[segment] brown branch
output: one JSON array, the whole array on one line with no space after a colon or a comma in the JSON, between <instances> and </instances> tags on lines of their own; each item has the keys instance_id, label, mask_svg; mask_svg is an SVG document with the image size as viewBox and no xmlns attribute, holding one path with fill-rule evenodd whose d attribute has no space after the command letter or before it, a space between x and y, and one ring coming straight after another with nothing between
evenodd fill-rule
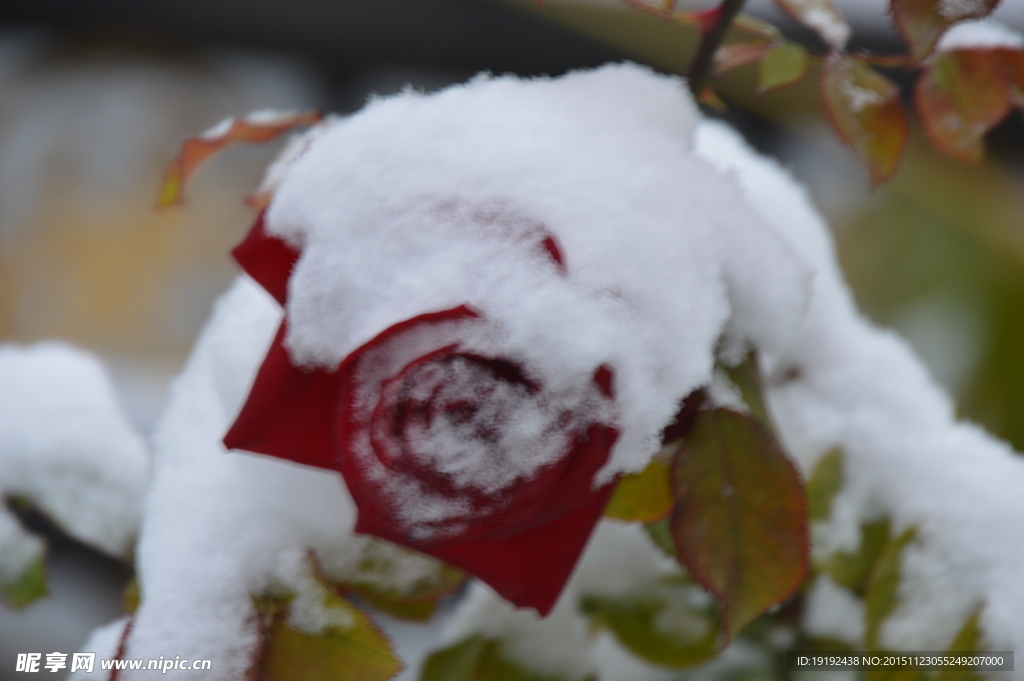
<instances>
[{"instance_id":1,"label":"brown branch","mask_svg":"<svg viewBox=\"0 0 1024 681\"><path fill-rule=\"evenodd\" d=\"M717 9L717 15L708 30L703 31L700 44L687 76L691 90L695 96L699 96L711 78L714 57L725 36L727 31L733 20L743 7L745 0L723 0L722 4Z\"/></svg>"}]
</instances>

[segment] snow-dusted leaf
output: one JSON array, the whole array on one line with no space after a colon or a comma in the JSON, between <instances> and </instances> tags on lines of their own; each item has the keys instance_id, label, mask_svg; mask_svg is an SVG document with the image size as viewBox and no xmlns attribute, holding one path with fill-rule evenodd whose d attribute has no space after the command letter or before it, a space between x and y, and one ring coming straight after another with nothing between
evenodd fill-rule
<instances>
[{"instance_id":1,"label":"snow-dusted leaf","mask_svg":"<svg viewBox=\"0 0 1024 681\"><path fill-rule=\"evenodd\" d=\"M557 677L537 674L527 670L503 656L500 642L479 636L474 636L435 652L426 660L419 681L561 681Z\"/></svg>"},{"instance_id":2,"label":"snow-dusted leaf","mask_svg":"<svg viewBox=\"0 0 1024 681\"><path fill-rule=\"evenodd\" d=\"M869 650L875 650L880 648L879 634L884 621L895 609L898 604L898 594L901 575L901 567L903 551L910 542L915 538L916 532L915 528L910 528L897 537L888 542L877 561L867 586L864 598L866 613L865 643Z\"/></svg>"},{"instance_id":3,"label":"snow-dusted leaf","mask_svg":"<svg viewBox=\"0 0 1024 681\"><path fill-rule=\"evenodd\" d=\"M413 621L426 621L433 615L437 608L439 600L453 593L466 579L466 575L462 572L436 561L431 561L437 564L432 574L427 575L404 588L399 588L394 585L385 585L370 576L381 570L373 565L364 565L360 575L336 585L341 591L351 591L374 607L396 618Z\"/></svg>"},{"instance_id":4,"label":"snow-dusted leaf","mask_svg":"<svg viewBox=\"0 0 1024 681\"><path fill-rule=\"evenodd\" d=\"M807 71L808 63L808 57L806 49L800 43L788 42L774 47L761 59L758 86L760 93L792 84L800 80Z\"/></svg>"},{"instance_id":5,"label":"snow-dusted leaf","mask_svg":"<svg viewBox=\"0 0 1024 681\"><path fill-rule=\"evenodd\" d=\"M669 668L683 668L695 666L713 657L717 653L718 623L714 613L693 599L695 586L677 578L664 580L656 586L639 593L610 596L602 595L585 595L580 602L581 610L590 617L592 624L610 629L622 645L647 662Z\"/></svg>"},{"instance_id":6,"label":"snow-dusted leaf","mask_svg":"<svg viewBox=\"0 0 1024 681\"><path fill-rule=\"evenodd\" d=\"M0 582L0 600L10 607L20 609L47 595L48 591L44 559L40 558L30 563L28 567L18 576L10 581Z\"/></svg>"},{"instance_id":7,"label":"snow-dusted leaf","mask_svg":"<svg viewBox=\"0 0 1024 681\"><path fill-rule=\"evenodd\" d=\"M721 408L702 412L675 458L673 469L676 504L670 520L679 558L693 577L719 601L723 612L723 632L732 640L743 627L766 610L788 598L801 585L808 568L807 498L798 472L768 430L749 415Z\"/></svg>"},{"instance_id":8,"label":"snow-dusted leaf","mask_svg":"<svg viewBox=\"0 0 1024 681\"><path fill-rule=\"evenodd\" d=\"M934 146L951 157L970 163L980 163L984 157L984 135L1008 115L1014 103L1012 87L1021 87L1010 80L1018 74L1024 73L1024 51L1007 49L957 50L938 54L928 62L916 88L915 98L925 131Z\"/></svg>"},{"instance_id":9,"label":"snow-dusted leaf","mask_svg":"<svg viewBox=\"0 0 1024 681\"><path fill-rule=\"evenodd\" d=\"M860 541L855 553L837 552L824 561L823 568L835 582L857 593L863 593L882 554L890 540L890 526L887 517L879 520L863 523L860 527Z\"/></svg>"},{"instance_id":10,"label":"snow-dusted leaf","mask_svg":"<svg viewBox=\"0 0 1024 681\"><path fill-rule=\"evenodd\" d=\"M759 60L775 48L772 44L765 43L738 43L724 45L716 52L714 60L715 75L720 75L739 67Z\"/></svg>"},{"instance_id":11,"label":"snow-dusted leaf","mask_svg":"<svg viewBox=\"0 0 1024 681\"><path fill-rule=\"evenodd\" d=\"M811 521L822 521L827 520L831 513L832 503L836 495L842 487L844 467L842 449L834 448L821 457L813 469L807 484L808 502L808 516Z\"/></svg>"},{"instance_id":12,"label":"snow-dusted leaf","mask_svg":"<svg viewBox=\"0 0 1024 681\"><path fill-rule=\"evenodd\" d=\"M841 50L847 42L851 34L851 29L843 16L836 7L832 0L776 0L776 4L797 21L815 31L832 49Z\"/></svg>"},{"instance_id":13,"label":"snow-dusted leaf","mask_svg":"<svg viewBox=\"0 0 1024 681\"><path fill-rule=\"evenodd\" d=\"M897 27L910 49L912 55L918 59L922 59L929 54L942 34L952 25L962 20L979 18L989 15L998 4L1000 0L890 0L890 9Z\"/></svg>"},{"instance_id":14,"label":"snow-dusted leaf","mask_svg":"<svg viewBox=\"0 0 1024 681\"><path fill-rule=\"evenodd\" d=\"M909 128L907 116L896 84L863 62L838 54L833 54L823 62L821 86L824 107L833 126L844 141L851 146L868 168L872 184L877 186L891 178L898 168L906 146Z\"/></svg>"},{"instance_id":15,"label":"snow-dusted leaf","mask_svg":"<svg viewBox=\"0 0 1024 681\"><path fill-rule=\"evenodd\" d=\"M255 112L244 117L226 119L203 134L185 139L179 154L167 167L156 203L157 208L183 203L184 184L203 162L225 147L236 142L265 143L298 126L315 124L322 119L318 112Z\"/></svg>"},{"instance_id":16,"label":"snow-dusted leaf","mask_svg":"<svg viewBox=\"0 0 1024 681\"><path fill-rule=\"evenodd\" d=\"M671 510L673 502L671 483L671 463L666 457L656 457L643 471L625 476L620 480L604 513L605 517L626 521L637 521L647 523L652 523L666 517Z\"/></svg>"},{"instance_id":17,"label":"snow-dusted leaf","mask_svg":"<svg viewBox=\"0 0 1024 681\"><path fill-rule=\"evenodd\" d=\"M402 667L388 640L361 610L322 584L322 611L319 618L330 623L319 632L307 632L291 624L288 617L289 599L264 600L264 615L269 608L273 613L262 651L260 670L268 681L387 681L399 673Z\"/></svg>"}]
</instances>

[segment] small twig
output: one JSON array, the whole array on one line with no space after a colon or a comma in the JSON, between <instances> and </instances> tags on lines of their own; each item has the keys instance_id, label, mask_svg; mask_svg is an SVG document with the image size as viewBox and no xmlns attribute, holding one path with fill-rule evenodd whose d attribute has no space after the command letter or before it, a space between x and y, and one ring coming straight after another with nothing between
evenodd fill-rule
<instances>
[{"instance_id":1,"label":"small twig","mask_svg":"<svg viewBox=\"0 0 1024 681\"><path fill-rule=\"evenodd\" d=\"M690 88L695 96L699 96L707 84L711 76L714 56L722 42L731 23L743 6L746 0L723 0L722 4L717 8L717 15L708 30L702 32L700 45L689 70L688 77Z\"/></svg>"}]
</instances>

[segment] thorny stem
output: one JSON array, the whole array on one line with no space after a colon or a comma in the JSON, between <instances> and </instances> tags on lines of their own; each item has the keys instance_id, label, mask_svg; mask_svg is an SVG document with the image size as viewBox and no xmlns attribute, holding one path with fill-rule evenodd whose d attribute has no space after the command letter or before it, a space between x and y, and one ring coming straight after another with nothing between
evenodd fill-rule
<instances>
[{"instance_id":1,"label":"thorny stem","mask_svg":"<svg viewBox=\"0 0 1024 681\"><path fill-rule=\"evenodd\" d=\"M709 30L703 32L700 44L689 71L688 76L689 85L694 96L699 96L707 84L711 75L714 56L733 20L743 7L745 0L723 0L717 11L717 15Z\"/></svg>"}]
</instances>

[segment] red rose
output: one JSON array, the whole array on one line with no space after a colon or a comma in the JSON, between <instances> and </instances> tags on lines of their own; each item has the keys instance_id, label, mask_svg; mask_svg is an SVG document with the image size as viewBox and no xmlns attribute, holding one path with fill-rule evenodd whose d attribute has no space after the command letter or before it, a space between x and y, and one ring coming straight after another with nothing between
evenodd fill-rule
<instances>
[{"instance_id":1,"label":"red rose","mask_svg":"<svg viewBox=\"0 0 1024 681\"><path fill-rule=\"evenodd\" d=\"M228 448L252 451L341 472L358 509L357 530L430 554L481 579L514 604L547 614L558 597L605 506L613 484L593 489L594 476L607 460L619 432L607 423L612 394L612 371L606 367L596 367L589 395L573 404L563 404L513 359L474 354L460 341L489 323L484 316L465 305L452 309L429 312L395 324L347 356L335 370L308 370L294 366L283 344L285 320L257 376L247 402L224 440ZM264 230L262 215L244 242L233 251L242 267L284 306L288 277L300 253ZM537 245L562 269L564 261L553 237L542 232Z\"/></svg>"}]
</instances>

